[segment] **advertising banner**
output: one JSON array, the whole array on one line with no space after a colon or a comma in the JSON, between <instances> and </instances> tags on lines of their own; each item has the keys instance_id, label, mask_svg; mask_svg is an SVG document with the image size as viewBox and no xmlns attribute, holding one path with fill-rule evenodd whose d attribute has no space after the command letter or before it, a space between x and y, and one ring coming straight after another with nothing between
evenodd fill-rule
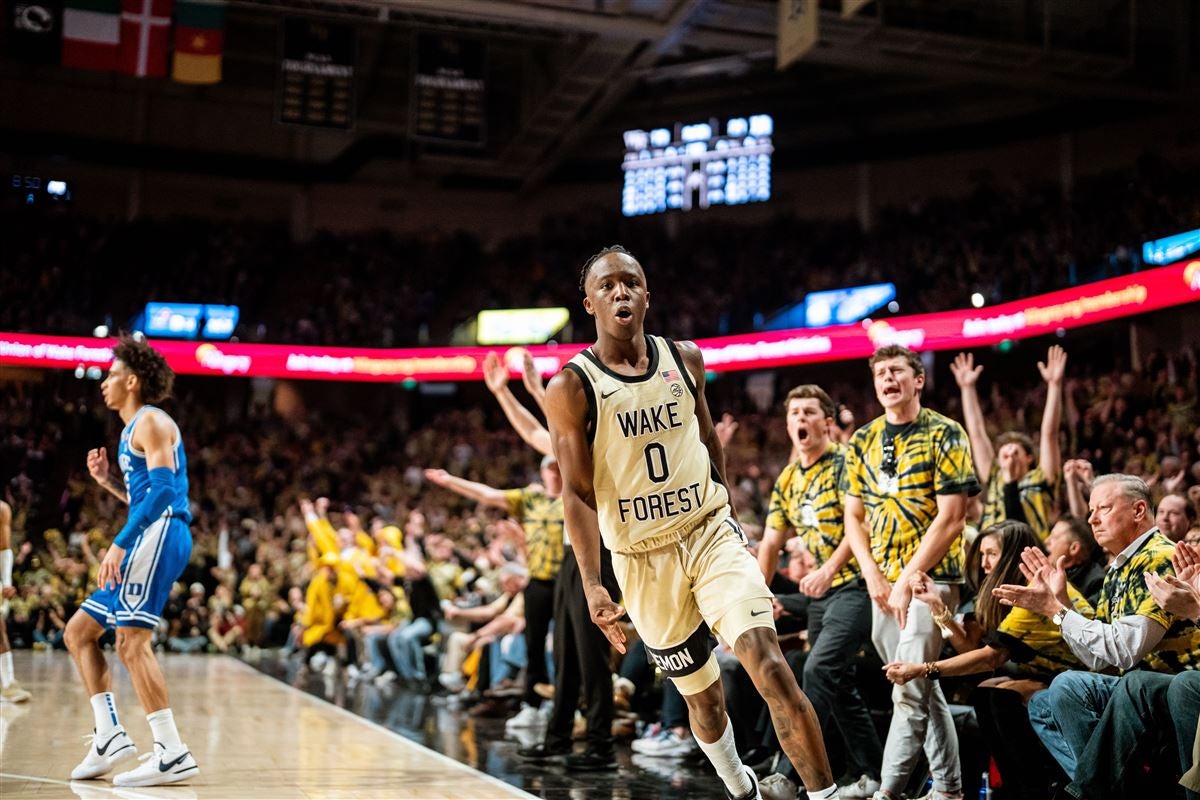
<instances>
[{"instance_id":1,"label":"advertising banner","mask_svg":"<svg viewBox=\"0 0 1200 800\"><path fill-rule=\"evenodd\" d=\"M1008 340L1030 338L1200 301L1200 259L985 308L865 320L852 324L757 333L698 340L708 368L716 372L757 369L868 357L877 347L897 343L918 351L977 348ZM152 341L178 374L377 382L482 380L482 362L493 347L379 349L199 342L158 339ZM109 366L114 339L0 333L0 365L70 369ZM542 375L554 374L584 346L548 344L500 351L513 373L520 373L524 351L529 351Z\"/></svg>"}]
</instances>

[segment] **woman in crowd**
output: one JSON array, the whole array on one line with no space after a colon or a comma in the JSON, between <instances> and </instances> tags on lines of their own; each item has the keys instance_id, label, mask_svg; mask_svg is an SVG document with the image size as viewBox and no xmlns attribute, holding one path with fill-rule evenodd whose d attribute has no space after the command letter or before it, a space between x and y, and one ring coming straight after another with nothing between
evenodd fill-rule
<instances>
[{"instance_id":1,"label":"woman in crowd","mask_svg":"<svg viewBox=\"0 0 1200 800\"><path fill-rule=\"evenodd\" d=\"M1020 570L1021 554L1027 547L1042 547L1031 528L1023 522L1008 520L989 527L980 534L977 544L981 577L975 602L974 620L982 634L978 646L971 646L966 632L943 603L930 578L921 572L912 579L913 597L929 604L935 623L948 632L947 637L961 652L953 657L923 664L893 662L883 666L888 679L899 686L912 680L994 673L1001 673L983 682L971 696L985 741L990 744L1010 798L1045 800L1048 784L1057 771L1039 743L1025 713L1025 704L1033 693L1045 688L1057 672L1084 668L1060 636L1059 628L1046 618L1023 609L1004 606L992 594L993 587L1026 582ZM1079 612L1091 614L1085 598L1072 586L1068 591Z\"/></svg>"}]
</instances>

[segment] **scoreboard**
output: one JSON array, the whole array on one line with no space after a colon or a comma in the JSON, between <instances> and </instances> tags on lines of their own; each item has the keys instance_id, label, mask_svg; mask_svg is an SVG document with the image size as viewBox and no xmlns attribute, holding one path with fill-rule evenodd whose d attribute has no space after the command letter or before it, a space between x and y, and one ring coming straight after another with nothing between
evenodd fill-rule
<instances>
[{"instance_id":1,"label":"scoreboard","mask_svg":"<svg viewBox=\"0 0 1200 800\"><path fill-rule=\"evenodd\" d=\"M729 118L722 129L717 119L691 124L677 123L673 129L631 130L624 132L625 153L622 165L624 176L622 211L625 216L645 215L672 210L690 211L696 208L704 209L714 205L735 205L770 200L773 117L765 115Z\"/></svg>"}]
</instances>

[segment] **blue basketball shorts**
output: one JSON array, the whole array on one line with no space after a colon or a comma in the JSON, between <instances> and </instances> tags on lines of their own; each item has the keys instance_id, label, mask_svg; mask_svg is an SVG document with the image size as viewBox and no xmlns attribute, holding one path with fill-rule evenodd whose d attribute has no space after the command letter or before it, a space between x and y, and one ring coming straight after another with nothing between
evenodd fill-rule
<instances>
[{"instance_id":1,"label":"blue basketball shorts","mask_svg":"<svg viewBox=\"0 0 1200 800\"><path fill-rule=\"evenodd\" d=\"M121 584L98 588L82 603L81 608L106 628L123 627L138 627L152 629L158 624L173 585L188 564L192 548L192 537L188 523L165 515L145 529L126 553L121 566Z\"/></svg>"}]
</instances>

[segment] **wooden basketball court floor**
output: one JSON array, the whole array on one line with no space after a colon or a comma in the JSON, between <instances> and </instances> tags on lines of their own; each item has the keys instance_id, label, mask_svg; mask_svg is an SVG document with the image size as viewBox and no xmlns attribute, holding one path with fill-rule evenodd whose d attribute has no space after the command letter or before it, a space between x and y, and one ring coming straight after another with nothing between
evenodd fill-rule
<instances>
[{"instance_id":1,"label":"wooden basketball court floor","mask_svg":"<svg viewBox=\"0 0 1200 800\"><path fill-rule=\"evenodd\" d=\"M71 782L69 773L85 753L94 718L69 656L65 652L37 653L14 651L14 667L18 679L35 697L22 705L0 703L0 799L81 797L85 800L119 798L253 798L260 800L280 798L453 798L457 800L534 797L508 784L471 768L334 705L267 676L234 659L225 657L170 655L160 658L170 689L172 707L182 735L200 765L200 774L185 784L135 789L113 787L110 775L136 767L137 759L128 759L102 780ZM123 666L109 653L119 716L142 754L151 746L150 730Z\"/></svg>"}]
</instances>

